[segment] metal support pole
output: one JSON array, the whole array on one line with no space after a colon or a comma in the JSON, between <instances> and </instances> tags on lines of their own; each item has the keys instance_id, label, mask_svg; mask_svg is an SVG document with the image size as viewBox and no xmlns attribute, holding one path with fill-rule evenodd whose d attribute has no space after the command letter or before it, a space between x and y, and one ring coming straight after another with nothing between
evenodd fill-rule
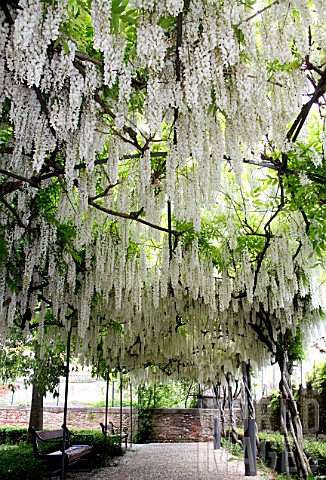
<instances>
[{"instance_id":1,"label":"metal support pole","mask_svg":"<svg viewBox=\"0 0 326 480\"><path fill-rule=\"evenodd\" d=\"M132 444L133 428L133 412L132 395L132 383L130 380L130 448L132 448Z\"/></svg>"},{"instance_id":2,"label":"metal support pole","mask_svg":"<svg viewBox=\"0 0 326 480\"><path fill-rule=\"evenodd\" d=\"M221 427L220 425L221 411L220 399L218 399L218 404L217 417L214 418L214 451L215 449L219 450L221 447Z\"/></svg>"},{"instance_id":3,"label":"metal support pole","mask_svg":"<svg viewBox=\"0 0 326 480\"><path fill-rule=\"evenodd\" d=\"M120 448L121 450L122 434L122 373L120 370L120 439L119 437Z\"/></svg>"},{"instance_id":4,"label":"metal support pole","mask_svg":"<svg viewBox=\"0 0 326 480\"><path fill-rule=\"evenodd\" d=\"M245 472L245 476L257 476L256 459L256 424L255 419L247 419L244 432L244 454Z\"/></svg>"},{"instance_id":5,"label":"metal support pole","mask_svg":"<svg viewBox=\"0 0 326 480\"><path fill-rule=\"evenodd\" d=\"M138 384L137 393L137 437L139 436L140 426L140 417L139 413L141 405L141 394L140 387Z\"/></svg>"},{"instance_id":6,"label":"metal support pole","mask_svg":"<svg viewBox=\"0 0 326 480\"><path fill-rule=\"evenodd\" d=\"M66 366L65 390L64 410L63 427L62 452L61 475L61 480L66 480L66 475L67 465L65 451L67 435L66 428L67 430L67 410L68 398L69 378L70 358L71 336L71 329L69 329L67 336L67 343Z\"/></svg>"},{"instance_id":7,"label":"metal support pole","mask_svg":"<svg viewBox=\"0 0 326 480\"><path fill-rule=\"evenodd\" d=\"M233 398L232 389L229 378L227 373L227 375L228 391L228 402L229 414L227 438L228 442L228 453L231 453L231 448L232 428L232 416L233 402Z\"/></svg>"},{"instance_id":8,"label":"metal support pole","mask_svg":"<svg viewBox=\"0 0 326 480\"><path fill-rule=\"evenodd\" d=\"M114 407L114 395L115 387L115 383L113 380L112 385L112 399L111 406Z\"/></svg>"},{"instance_id":9,"label":"metal support pole","mask_svg":"<svg viewBox=\"0 0 326 480\"><path fill-rule=\"evenodd\" d=\"M172 219L171 206L171 202L169 199L167 203L168 211L168 223L169 235L168 233L169 241L169 259L171 262L172 258L173 249L172 244L172 232L171 234L172 226Z\"/></svg>"},{"instance_id":10,"label":"metal support pole","mask_svg":"<svg viewBox=\"0 0 326 480\"><path fill-rule=\"evenodd\" d=\"M108 417L108 413L109 393L109 380L110 378L109 373L109 369L108 367L107 373L106 392L106 399L105 418L105 423L104 442L104 450L106 453L107 434Z\"/></svg>"}]
</instances>

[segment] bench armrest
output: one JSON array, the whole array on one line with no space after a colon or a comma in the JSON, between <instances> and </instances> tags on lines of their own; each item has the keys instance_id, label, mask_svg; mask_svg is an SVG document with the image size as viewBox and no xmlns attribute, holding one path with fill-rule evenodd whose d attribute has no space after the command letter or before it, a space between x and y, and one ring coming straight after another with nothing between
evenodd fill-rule
<instances>
[{"instance_id":1,"label":"bench armrest","mask_svg":"<svg viewBox=\"0 0 326 480\"><path fill-rule=\"evenodd\" d=\"M105 432L105 426L101 421L100 424L103 435L106 433L111 436L118 435L122 434L120 435L127 436L128 434L128 427L126 426L122 426L122 430L120 432L120 425L119 427L115 425L111 422L110 421L107 427L107 429Z\"/></svg>"},{"instance_id":2,"label":"bench armrest","mask_svg":"<svg viewBox=\"0 0 326 480\"><path fill-rule=\"evenodd\" d=\"M126 426L122 426L120 431L120 426L115 426L117 425L112 424L113 431L115 434L119 434L121 430L121 433L128 433L128 427Z\"/></svg>"}]
</instances>

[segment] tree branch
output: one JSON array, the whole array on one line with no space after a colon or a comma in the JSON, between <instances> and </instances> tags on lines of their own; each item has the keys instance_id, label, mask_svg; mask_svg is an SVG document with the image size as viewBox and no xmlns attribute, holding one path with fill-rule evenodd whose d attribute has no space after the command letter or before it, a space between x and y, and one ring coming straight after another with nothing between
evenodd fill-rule
<instances>
[{"instance_id":1,"label":"tree branch","mask_svg":"<svg viewBox=\"0 0 326 480\"><path fill-rule=\"evenodd\" d=\"M118 181L114 184L111 184L105 188L105 190L101 193L93 197L90 197L90 200L93 201L106 196L110 190L121 183L122 182Z\"/></svg>"},{"instance_id":2,"label":"tree branch","mask_svg":"<svg viewBox=\"0 0 326 480\"><path fill-rule=\"evenodd\" d=\"M262 9L254 13L254 14L247 18L243 20L235 26L235 28L239 28L242 24L248 22L257 16L261 14L272 7L274 5L279 3L279 0L275 0L274 2Z\"/></svg>"},{"instance_id":3,"label":"tree branch","mask_svg":"<svg viewBox=\"0 0 326 480\"><path fill-rule=\"evenodd\" d=\"M290 141L295 142L303 126L314 103L317 103L320 97L325 94L326 90L326 67L321 76L317 85L314 93L309 101L302 108L300 112L287 134L286 138Z\"/></svg>"},{"instance_id":4,"label":"tree branch","mask_svg":"<svg viewBox=\"0 0 326 480\"><path fill-rule=\"evenodd\" d=\"M37 184L35 181L35 180L24 177L8 171L6 170L0 169L0 174L6 175L6 176L14 178L18 180L20 180L20 185L22 181L23 182L28 183L35 188L39 188L38 182Z\"/></svg>"},{"instance_id":5,"label":"tree branch","mask_svg":"<svg viewBox=\"0 0 326 480\"><path fill-rule=\"evenodd\" d=\"M143 219L138 216L142 213L142 209L138 212L125 213L112 210L106 208L96 203L90 198L88 200L88 204L101 211L108 214L116 217L125 218L125 219L138 221L138 222L155 229L161 231L168 233L171 233L177 237L184 233L174 230L170 230L167 228L154 224Z\"/></svg>"},{"instance_id":6,"label":"tree branch","mask_svg":"<svg viewBox=\"0 0 326 480\"><path fill-rule=\"evenodd\" d=\"M103 66L103 62L88 55L86 53L77 51L75 54L75 58L77 58L82 61L86 61L94 64L99 66Z\"/></svg>"},{"instance_id":7,"label":"tree branch","mask_svg":"<svg viewBox=\"0 0 326 480\"><path fill-rule=\"evenodd\" d=\"M27 227L23 222L20 217L16 210L7 202L5 198L1 196L0 199L0 200L8 209L16 219L19 226L20 227L26 229Z\"/></svg>"},{"instance_id":8,"label":"tree branch","mask_svg":"<svg viewBox=\"0 0 326 480\"><path fill-rule=\"evenodd\" d=\"M33 88L36 94L38 99L41 106L41 108L46 117L49 129L54 137L56 138L56 133L50 122L49 116L49 112L44 99L42 95L41 90L35 85L34 84Z\"/></svg>"}]
</instances>

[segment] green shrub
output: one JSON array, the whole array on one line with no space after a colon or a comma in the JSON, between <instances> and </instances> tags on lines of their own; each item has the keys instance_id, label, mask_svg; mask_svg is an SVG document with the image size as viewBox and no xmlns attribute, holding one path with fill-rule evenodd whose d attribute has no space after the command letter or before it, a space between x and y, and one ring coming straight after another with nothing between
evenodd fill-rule
<instances>
[{"instance_id":1,"label":"green shrub","mask_svg":"<svg viewBox=\"0 0 326 480\"><path fill-rule=\"evenodd\" d=\"M278 471L282 471L282 455L284 451L284 437L280 434L276 433L270 434L263 432L259 432L258 436L261 443L260 452L260 460L263 464L272 469Z\"/></svg>"},{"instance_id":2,"label":"green shrub","mask_svg":"<svg viewBox=\"0 0 326 480\"><path fill-rule=\"evenodd\" d=\"M0 445L7 444L16 444L20 442L25 442L27 439L27 428L19 427L0 427Z\"/></svg>"},{"instance_id":3,"label":"green shrub","mask_svg":"<svg viewBox=\"0 0 326 480\"><path fill-rule=\"evenodd\" d=\"M231 440L229 444L229 440L223 437L221 439L221 444L222 448L228 451L236 458L243 458L243 453L244 455L243 449L240 444L236 443L235 443L232 441Z\"/></svg>"},{"instance_id":4,"label":"green shrub","mask_svg":"<svg viewBox=\"0 0 326 480\"><path fill-rule=\"evenodd\" d=\"M25 443L27 438L27 428L1 427L0 430L0 480L41 480L45 472L45 466L43 462L35 459L32 446ZM122 455L122 450L114 438L107 437L106 447L104 443L104 437L101 431L87 430L71 430L72 434L83 434L92 435L94 440L93 446L94 460L94 466L99 467L105 465L107 458ZM62 446L58 440L53 442L39 442L39 448L42 453L48 453L59 449ZM71 441L75 444L81 443L72 436ZM85 440L80 442L85 443Z\"/></svg>"},{"instance_id":5,"label":"green shrub","mask_svg":"<svg viewBox=\"0 0 326 480\"><path fill-rule=\"evenodd\" d=\"M271 433L259 432L258 435L259 439L262 444L268 442L270 443L271 447L272 450L278 453L281 453L284 449L284 437L282 434L278 433Z\"/></svg>"},{"instance_id":6,"label":"green shrub","mask_svg":"<svg viewBox=\"0 0 326 480\"><path fill-rule=\"evenodd\" d=\"M21 443L16 445L0 445L0 480L15 480L19 479L30 480L41 480L45 472L44 464L35 458L31 446Z\"/></svg>"},{"instance_id":7,"label":"green shrub","mask_svg":"<svg viewBox=\"0 0 326 480\"><path fill-rule=\"evenodd\" d=\"M258 435L261 442L261 453L260 457L263 463L281 472L281 456L284 451L284 437L279 433L270 434L260 431ZM304 449L313 472L318 473L318 475L326 475L326 443L319 441L304 441ZM311 477L318 479L319 477Z\"/></svg>"},{"instance_id":8,"label":"green shrub","mask_svg":"<svg viewBox=\"0 0 326 480\"><path fill-rule=\"evenodd\" d=\"M316 466L318 466L318 474L321 475L326 475L326 443L325 443L321 441L304 441L304 445L305 451L309 453L313 458L316 463Z\"/></svg>"}]
</instances>

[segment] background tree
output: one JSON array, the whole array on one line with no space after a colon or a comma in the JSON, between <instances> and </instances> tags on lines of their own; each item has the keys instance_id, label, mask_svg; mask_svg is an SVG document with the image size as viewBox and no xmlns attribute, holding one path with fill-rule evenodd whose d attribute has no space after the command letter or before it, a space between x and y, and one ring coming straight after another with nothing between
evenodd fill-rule
<instances>
[{"instance_id":1,"label":"background tree","mask_svg":"<svg viewBox=\"0 0 326 480\"><path fill-rule=\"evenodd\" d=\"M19 378L23 379L25 388L32 384L32 394L29 426L33 426L38 430L43 428L43 398L49 391L55 397L59 395L58 387L60 380L60 376L64 375L64 370L65 350L63 346L49 344L43 347L42 351L35 335L29 333L25 333L15 327L10 338L5 342L0 351L0 377L2 382L10 387L14 393L15 386L14 384Z\"/></svg>"}]
</instances>

